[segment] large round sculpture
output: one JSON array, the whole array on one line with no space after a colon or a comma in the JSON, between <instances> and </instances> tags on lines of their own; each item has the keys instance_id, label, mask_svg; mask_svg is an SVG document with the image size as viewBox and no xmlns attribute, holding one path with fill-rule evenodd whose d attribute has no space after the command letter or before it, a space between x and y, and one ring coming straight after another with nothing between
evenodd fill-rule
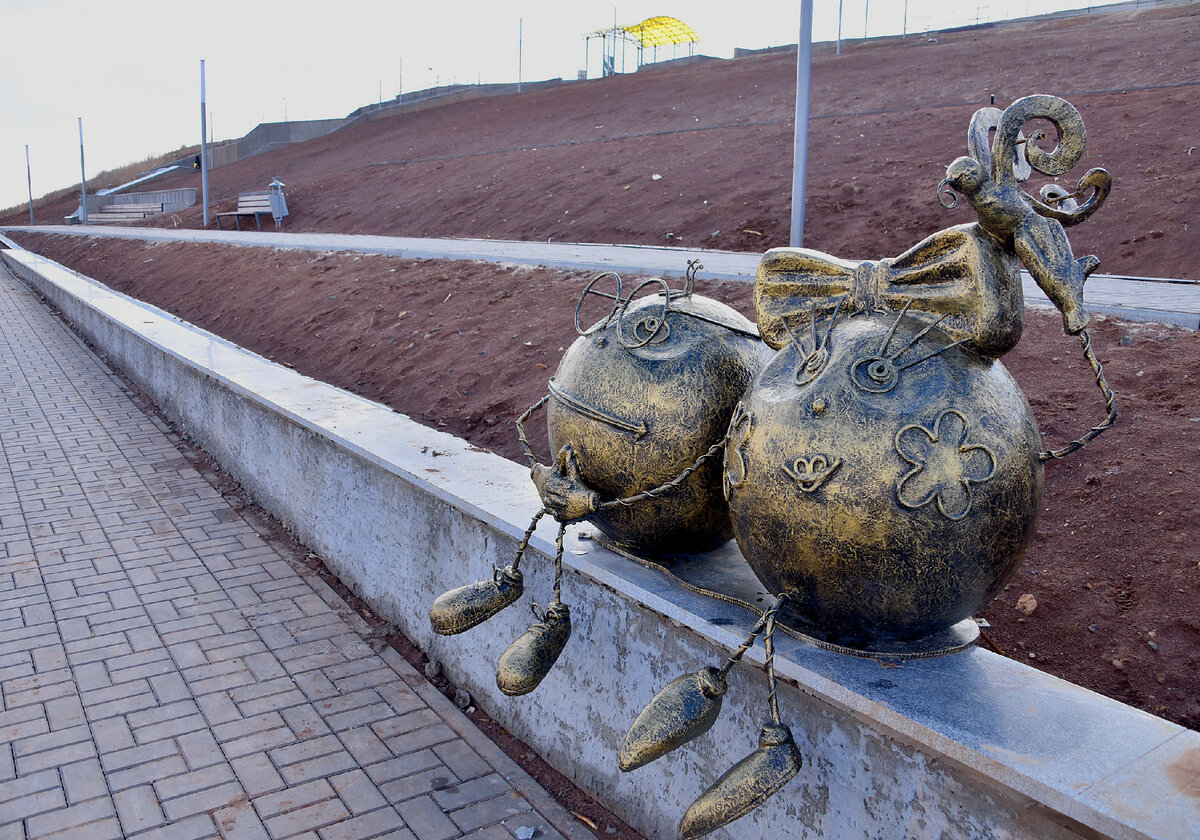
<instances>
[{"instance_id":1,"label":"large round sculpture","mask_svg":"<svg viewBox=\"0 0 1200 840\"><path fill-rule=\"evenodd\" d=\"M650 294L620 302L609 317L582 333L565 353L551 382L547 419L550 444L554 453L569 445L577 458L580 481L597 493L601 502L631 498L673 480L723 439L736 403L772 353L759 339L755 325L726 305L702 296L668 289L657 279L642 285ZM613 541L647 552L687 552L707 550L729 539L731 532L727 507L722 494L719 450L670 490L626 505L603 506L587 518Z\"/></svg>"},{"instance_id":2,"label":"large round sculpture","mask_svg":"<svg viewBox=\"0 0 1200 840\"><path fill-rule=\"evenodd\" d=\"M812 635L836 644L855 648L920 639L963 620L990 601L1018 567L1035 532L1043 485L1039 432L1024 395L1003 366L961 347L927 321L903 314L835 318L817 347L786 345L763 370L735 411L727 444L725 482L737 541L748 563L770 593L789 593L785 614Z\"/></svg>"}]
</instances>

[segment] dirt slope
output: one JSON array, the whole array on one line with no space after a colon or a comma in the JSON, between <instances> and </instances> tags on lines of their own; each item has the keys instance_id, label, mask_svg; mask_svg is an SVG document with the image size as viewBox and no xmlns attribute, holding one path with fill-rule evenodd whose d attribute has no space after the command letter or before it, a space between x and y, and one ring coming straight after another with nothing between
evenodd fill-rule
<instances>
[{"instance_id":1,"label":"dirt slope","mask_svg":"<svg viewBox=\"0 0 1200 840\"><path fill-rule=\"evenodd\" d=\"M794 52L644 69L639 73L415 113L343 131L217 169L209 179L215 209L233 209L238 191L263 188L276 175L287 184L290 210L285 230L662 244L667 242L755 251L788 243L795 72ZM963 152L970 115L994 96L999 106L1035 91L1063 95L1081 110L1089 133L1088 155L1072 175L1098 164L1109 168L1117 184L1106 207L1072 232L1076 252L1100 255L1101 272L1200 279L1193 256L1200 248L1200 192L1181 179L1200 159L1200 111L1193 103L1200 80L1200 4L1005 25L941 34L936 45L919 36L848 44L839 58L828 44L817 48L813 68L806 245L840 256L862 258L897 254L936 229L969 220L967 208L947 212L936 204L934 191L948 163ZM153 224L200 226L201 210L197 207ZM43 221L59 221L76 206L70 200L40 213ZM191 172L160 181L162 187L199 185L199 175ZM25 223L20 207L1 222Z\"/></svg>"}]
</instances>

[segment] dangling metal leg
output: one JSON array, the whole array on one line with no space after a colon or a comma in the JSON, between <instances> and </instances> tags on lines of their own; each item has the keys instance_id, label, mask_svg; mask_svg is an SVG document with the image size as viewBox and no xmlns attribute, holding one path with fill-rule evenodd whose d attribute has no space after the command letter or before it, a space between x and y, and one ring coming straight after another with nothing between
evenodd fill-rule
<instances>
[{"instance_id":1,"label":"dangling metal leg","mask_svg":"<svg viewBox=\"0 0 1200 840\"><path fill-rule=\"evenodd\" d=\"M742 817L760 805L798 773L802 759L790 731L782 722L779 712L777 696L777 681L774 664L774 634L776 614L786 599L786 593L778 597L774 606L765 613L761 622L766 656L765 663L768 685L768 702L771 720L761 728L758 748L728 771L691 805L681 821L679 834L686 840L702 836ZM735 655L739 660L748 644Z\"/></svg>"},{"instance_id":2,"label":"dangling metal leg","mask_svg":"<svg viewBox=\"0 0 1200 840\"><path fill-rule=\"evenodd\" d=\"M442 635L452 635L464 632L487 620L520 598L523 593L523 576L519 569L519 565L539 522L548 511L542 509L534 516L517 549L516 555L511 565L502 570L493 565L493 580L481 581L445 592L435 600L430 610L430 623L435 632Z\"/></svg>"},{"instance_id":3,"label":"dangling metal leg","mask_svg":"<svg viewBox=\"0 0 1200 840\"><path fill-rule=\"evenodd\" d=\"M566 523L560 523L556 542L554 600L540 616L534 604L534 614L540 619L502 653L497 668L497 686L508 696L519 696L533 691L550 671L571 635L570 610L561 600L563 545Z\"/></svg>"},{"instance_id":4,"label":"dangling metal leg","mask_svg":"<svg viewBox=\"0 0 1200 840\"><path fill-rule=\"evenodd\" d=\"M719 669L710 666L698 672L679 677L662 689L639 714L629 729L618 754L618 765L625 772L631 771L647 764L707 732L718 717L724 696L728 691L727 676L763 631L775 611L771 610L763 614L740 646Z\"/></svg>"}]
</instances>

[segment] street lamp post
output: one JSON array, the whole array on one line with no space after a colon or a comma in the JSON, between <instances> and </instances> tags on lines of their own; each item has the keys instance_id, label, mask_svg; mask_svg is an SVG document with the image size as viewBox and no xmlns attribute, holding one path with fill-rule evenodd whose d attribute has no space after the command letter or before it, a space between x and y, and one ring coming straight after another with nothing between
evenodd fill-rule
<instances>
[{"instance_id":1,"label":"street lamp post","mask_svg":"<svg viewBox=\"0 0 1200 840\"><path fill-rule=\"evenodd\" d=\"M201 99L200 105L201 113L201 163L202 185L203 217L203 225L207 228L209 221L209 200L208 181L209 155L207 145L207 128L206 123L207 117L205 79L205 62L202 58L200 67Z\"/></svg>"},{"instance_id":2,"label":"street lamp post","mask_svg":"<svg viewBox=\"0 0 1200 840\"><path fill-rule=\"evenodd\" d=\"M27 177L29 201L30 226L35 225L31 179L31 172L29 152L29 145L25 144L25 149L27 164Z\"/></svg>"},{"instance_id":3,"label":"street lamp post","mask_svg":"<svg viewBox=\"0 0 1200 840\"><path fill-rule=\"evenodd\" d=\"M813 0L801 0L801 12L800 33L797 52L797 75L791 225L789 242L792 247L800 247L803 241L806 181L807 143L809 115L810 85L812 46L812 26Z\"/></svg>"},{"instance_id":4,"label":"street lamp post","mask_svg":"<svg viewBox=\"0 0 1200 840\"><path fill-rule=\"evenodd\" d=\"M86 176L84 162L84 153L82 123L82 119L80 116L78 120L80 144L81 176L81 197L80 220L85 226L88 222L87 209Z\"/></svg>"}]
</instances>

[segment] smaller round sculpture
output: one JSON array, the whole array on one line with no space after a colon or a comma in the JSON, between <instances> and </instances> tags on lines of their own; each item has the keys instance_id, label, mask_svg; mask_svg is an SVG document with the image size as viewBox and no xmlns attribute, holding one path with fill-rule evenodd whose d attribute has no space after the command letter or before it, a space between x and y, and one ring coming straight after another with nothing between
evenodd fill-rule
<instances>
[{"instance_id":1,"label":"smaller round sculpture","mask_svg":"<svg viewBox=\"0 0 1200 840\"><path fill-rule=\"evenodd\" d=\"M1039 432L1024 395L1003 366L959 346L927 321L902 313L830 319L818 345L804 348L798 340L783 348L762 372L735 412L727 446L725 479L736 537L747 562L770 593L788 593L788 615L814 636L849 648L915 640L956 624L989 602L1018 567L1034 534L1043 486Z\"/></svg>"},{"instance_id":2,"label":"smaller round sculpture","mask_svg":"<svg viewBox=\"0 0 1200 840\"><path fill-rule=\"evenodd\" d=\"M686 552L707 550L729 539L732 533L721 487L720 447L735 405L770 355L751 322L722 303L685 291L671 291L661 279L644 282L628 299L618 299L609 316L587 330L567 349L549 386L547 421L551 451L569 454L577 480L596 493L596 509L585 517L615 542L649 552ZM654 490L678 478L716 445L719 449L667 491ZM629 504L613 504L613 500L630 500ZM652 293L637 298L642 289Z\"/></svg>"}]
</instances>

